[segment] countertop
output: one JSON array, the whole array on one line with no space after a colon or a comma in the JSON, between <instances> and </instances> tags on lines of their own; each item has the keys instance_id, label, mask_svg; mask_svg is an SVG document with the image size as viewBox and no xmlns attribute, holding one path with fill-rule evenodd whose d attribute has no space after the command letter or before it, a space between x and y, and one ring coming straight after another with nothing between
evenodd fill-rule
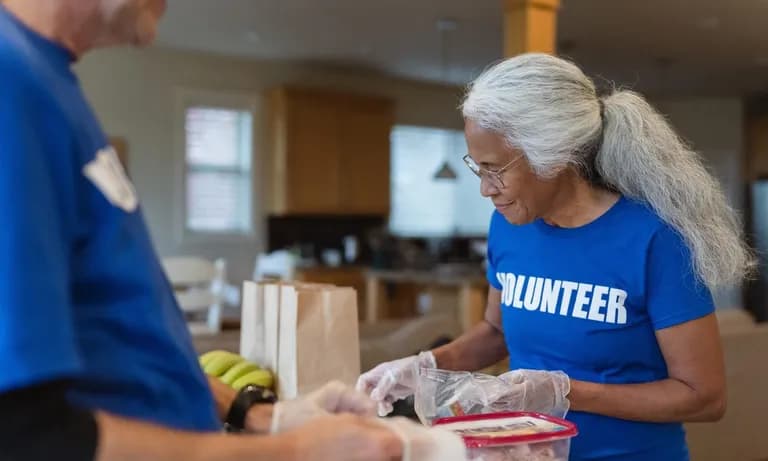
<instances>
[{"instance_id":1,"label":"countertop","mask_svg":"<svg viewBox=\"0 0 768 461\"><path fill-rule=\"evenodd\" d=\"M419 283L450 286L471 284L469 285L484 285L488 283L480 267L475 268L455 266L439 266L431 270L406 269L400 270L388 270L370 269L366 271L366 277L373 278L384 282L405 283Z\"/></svg>"}]
</instances>

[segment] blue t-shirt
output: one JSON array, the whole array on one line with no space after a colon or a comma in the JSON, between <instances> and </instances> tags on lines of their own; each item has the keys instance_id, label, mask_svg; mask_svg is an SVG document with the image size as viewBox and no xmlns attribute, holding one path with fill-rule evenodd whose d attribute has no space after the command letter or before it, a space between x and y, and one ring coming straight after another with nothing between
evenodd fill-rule
<instances>
[{"instance_id":1,"label":"blue t-shirt","mask_svg":"<svg viewBox=\"0 0 768 461\"><path fill-rule=\"evenodd\" d=\"M154 251L141 214L131 202L132 187L115 163L105 136L84 97L71 67L74 57L63 48L28 29L0 5L0 255L0 393L55 379L68 379L73 383L68 396L72 404L186 430L211 431L220 429L212 395L197 360L185 322Z\"/></svg>"},{"instance_id":2,"label":"blue t-shirt","mask_svg":"<svg viewBox=\"0 0 768 461\"><path fill-rule=\"evenodd\" d=\"M655 335L656 331L702 317L715 311L709 289L693 274L689 251L680 236L645 205L623 197L604 214L589 224L576 228L557 228L539 220L520 226L509 224L500 213L494 213L490 226L488 279L492 286L502 291L501 316L512 369L563 370L573 379L606 384L644 383L668 378L667 367ZM688 455L683 425L633 422L594 414L572 411L567 418L578 425L580 433L572 442L571 460L674 461L688 460Z\"/></svg>"}]
</instances>

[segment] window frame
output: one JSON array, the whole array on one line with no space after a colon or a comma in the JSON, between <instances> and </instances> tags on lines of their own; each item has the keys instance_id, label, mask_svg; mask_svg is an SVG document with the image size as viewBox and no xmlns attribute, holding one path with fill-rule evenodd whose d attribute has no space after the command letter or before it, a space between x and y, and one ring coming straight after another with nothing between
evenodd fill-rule
<instances>
[{"instance_id":1,"label":"window frame","mask_svg":"<svg viewBox=\"0 0 768 461\"><path fill-rule=\"evenodd\" d=\"M395 165L394 158L391 158L392 164L391 191L391 211L387 225L388 232L400 238L411 239L431 239L464 238L472 239L481 238L487 238L488 228L492 212L492 206L488 206L488 219L484 221L482 226L478 226L478 230L467 231L467 229L457 225L456 220L456 213L461 210L455 207L453 211L454 220L450 228L440 232L404 231L393 227L392 217L395 213L395 208L397 201L394 194ZM442 134L462 139L458 152L452 154L466 153L466 147L463 142L463 129L459 127L428 125L407 123L398 123L393 126L391 131L392 149L390 155L394 156L395 143L393 137L397 129L433 130L443 132ZM472 180L478 180L466 166L459 156L453 159L453 166L460 177L466 174L471 176ZM455 201L459 196L460 178L453 180L454 189L452 197ZM490 204L490 200L480 197L480 186L478 181L476 192L477 198ZM452 152L443 152L444 156L449 156ZM454 202L454 207L458 206L459 202Z\"/></svg>"},{"instance_id":2,"label":"window frame","mask_svg":"<svg viewBox=\"0 0 768 461\"><path fill-rule=\"evenodd\" d=\"M262 118L262 98L257 94L245 92L234 92L181 88L175 90L174 131L174 229L177 242L181 244L220 243L254 244L260 241L263 234L263 204L259 199L261 171L260 153L263 143ZM252 124L251 131L250 186L250 230L246 232L224 231L198 231L187 228L187 181L190 170L187 160L186 118L188 109L195 107L207 107L217 109L243 111L250 112ZM240 168L212 167L194 168L193 171L209 171L240 172Z\"/></svg>"}]
</instances>

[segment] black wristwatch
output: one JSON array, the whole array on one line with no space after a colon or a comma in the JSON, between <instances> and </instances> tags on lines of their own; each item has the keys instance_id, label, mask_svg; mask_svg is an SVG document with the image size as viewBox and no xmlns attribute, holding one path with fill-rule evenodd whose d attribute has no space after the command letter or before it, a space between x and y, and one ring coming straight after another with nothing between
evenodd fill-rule
<instances>
[{"instance_id":1,"label":"black wristwatch","mask_svg":"<svg viewBox=\"0 0 768 461\"><path fill-rule=\"evenodd\" d=\"M255 385L247 385L239 391L229 410L225 420L225 427L228 432L240 432L244 431L245 425L245 419L248 412L254 405L261 404L273 404L277 401L277 397L273 391L264 387Z\"/></svg>"}]
</instances>

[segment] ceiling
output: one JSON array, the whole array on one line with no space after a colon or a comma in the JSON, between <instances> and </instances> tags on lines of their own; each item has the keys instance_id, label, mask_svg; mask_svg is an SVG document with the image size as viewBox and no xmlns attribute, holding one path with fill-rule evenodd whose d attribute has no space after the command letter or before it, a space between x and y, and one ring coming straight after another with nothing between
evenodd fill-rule
<instances>
[{"instance_id":1,"label":"ceiling","mask_svg":"<svg viewBox=\"0 0 768 461\"><path fill-rule=\"evenodd\" d=\"M414 79L462 84L470 80L489 64L501 58L502 49L502 0L168 0L168 14L161 28L158 43L163 46L263 59L298 60L360 66ZM559 22L559 52L577 61L604 86L611 81L652 93L726 95L768 91L768 0L562 0ZM444 34L443 41L435 23L439 18L454 18L458 28Z\"/></svg>"}]
</instances>

